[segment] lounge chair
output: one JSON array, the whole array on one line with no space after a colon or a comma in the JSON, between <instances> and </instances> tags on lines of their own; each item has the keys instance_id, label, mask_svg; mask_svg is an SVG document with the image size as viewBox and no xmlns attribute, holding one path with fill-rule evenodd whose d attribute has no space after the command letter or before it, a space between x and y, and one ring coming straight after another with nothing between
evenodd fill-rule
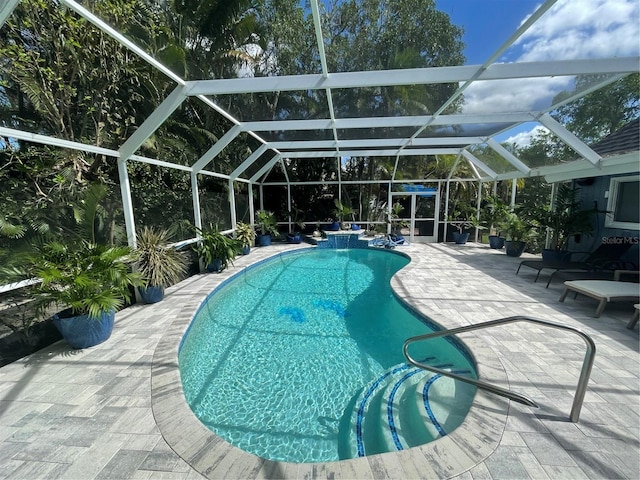
<instances>
[{"instance_id":1,"label":"lounge chair","mask_svg":"<svg viewBox=\"0 0 640 480\"><path fill-rule=\"evenodd\" d=\"M577 280L573 281L565 281L565 290L559 299L560 303L564 301L569 292L574 292L576 298L578 293L595 299L600 300L594 316L598 318L601 314L609 301L624 300L640 300L640 284L632 282L628 282L601 280Z\"/></svg>"},{"instance_id":2,"label":"lounge chair","mask_svg":"<svg viewBox=\"0 0 640 480\"><path fill-rule=\"evenodd\" d=\"M534 282L539 278L541 272L546 269L552 270L555 272L562 270L587 271L611 271L621 269L632 269L636 266L630 264L622 259L623 255L634 245L620 237L613 237L606 243L602 243L592 253L582 252L569 252L564 256L562 260L550 262L543 260L525 260L520 263L516 272L516 276L523 266L538 270ZM575 260L580 255L587 255L584 259L579 261Z\"/></svg>"},{"instance_id":3,"label":"lounge chair","mask_svg":"<svg viewBox=\"0 0 640 480\"><path fill-rule=\"evenodd\" d=\"M548 288L551 282L554 280L568 281L573 280L596 280L635 281L638 275L638 267L629 262L629 270L558 270L551 273L546 286Z\"/></svg>"}]
</instances>

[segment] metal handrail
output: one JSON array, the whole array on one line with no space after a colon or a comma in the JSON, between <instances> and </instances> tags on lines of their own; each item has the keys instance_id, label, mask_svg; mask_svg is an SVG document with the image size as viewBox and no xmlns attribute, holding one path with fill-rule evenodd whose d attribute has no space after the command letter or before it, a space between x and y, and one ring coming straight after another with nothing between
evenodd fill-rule
<instances>
[{"instance_id":1,"label":"metal handrail","mask_svg":"<svg viewBox=\"0 0 640 480\"><path fill-rule=\"evenodd\" d=\"M462 376L421 363L412 358L408 352L409 345L418 341L461 333L499 325L522 321L543 325L575 333L581 337L587 345L587 349L584 360L569 419L574 423L578 421L588 382L595 357L596 347L590 336L578 329L570 326L526 316L513 316L489 321L412 337L405 341L403 347L403 353L409 363L415 366L474 385L481 389L488 391L526 405L538 408L537 404L531 399L525 396L482 381Z\"/></svg>"}]
</instances>

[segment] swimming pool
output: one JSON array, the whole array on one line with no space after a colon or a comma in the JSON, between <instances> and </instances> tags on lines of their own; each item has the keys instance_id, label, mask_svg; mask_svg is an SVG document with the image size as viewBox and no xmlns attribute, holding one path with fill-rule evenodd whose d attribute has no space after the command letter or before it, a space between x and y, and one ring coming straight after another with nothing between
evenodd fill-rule
<instances>
[{"instance_id":1,"label":"swimming pool","mask_svg":"<svg viewBox=\"0 0 640 480\"><path fill-rule=\"evenodd\" d=\"M375 249L327 250L312 249L277 256L240 273L214 291L199 309L182 341L179 354L180 371L186 400L196 416L210 429L233 445L264 458L294 462L330 461L409 447L446 434L462 422L474 393L473 388L405 365L401 344L410 336L430 331L424 321L397 301L390 288L389 279L409 261L404 255ZM475 375L470 358L462 348L440 339L411 352L438 365ZM429 426L416 432L406 426L423 422ZM442 409L447 403L456 405L453 414Z\"/></svg>"}]
</instances>

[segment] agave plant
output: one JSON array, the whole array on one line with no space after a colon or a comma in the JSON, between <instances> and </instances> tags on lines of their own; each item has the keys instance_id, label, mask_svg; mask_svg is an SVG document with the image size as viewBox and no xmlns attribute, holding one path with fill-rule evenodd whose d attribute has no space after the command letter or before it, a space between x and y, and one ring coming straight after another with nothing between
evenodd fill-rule
<instances>
[{"instance_id":1,"label":"agave plant","mask_svg":"<svg viewBox=\"0 0 640 480\"><path fill-rule=\"evenodd\" d=\"M138 257L136 263L137 270L147 282L148 286L159 287L168 287L182 280L187 272L188 258L186 252L180 252L169 246L169 242L173 235L170 230L145 226L137 235L137 250Z\"/></svg>"}]
</instances>

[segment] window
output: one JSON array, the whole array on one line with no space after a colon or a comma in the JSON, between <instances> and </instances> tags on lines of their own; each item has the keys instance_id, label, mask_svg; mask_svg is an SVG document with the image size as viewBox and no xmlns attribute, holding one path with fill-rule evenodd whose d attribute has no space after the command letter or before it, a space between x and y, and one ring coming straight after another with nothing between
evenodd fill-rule
<instances>
[{"instance_id":1,"label":"window","mask_svg":"<svg viewBox=\"0 0 640 480\"><path fill-rule=\"evenodd\" d=\"M640 175L622 177L612 178L610 184L610 188L607 207L607 213L605 227L632 229L640 229Z\"/></svg>"}]
</instances>

